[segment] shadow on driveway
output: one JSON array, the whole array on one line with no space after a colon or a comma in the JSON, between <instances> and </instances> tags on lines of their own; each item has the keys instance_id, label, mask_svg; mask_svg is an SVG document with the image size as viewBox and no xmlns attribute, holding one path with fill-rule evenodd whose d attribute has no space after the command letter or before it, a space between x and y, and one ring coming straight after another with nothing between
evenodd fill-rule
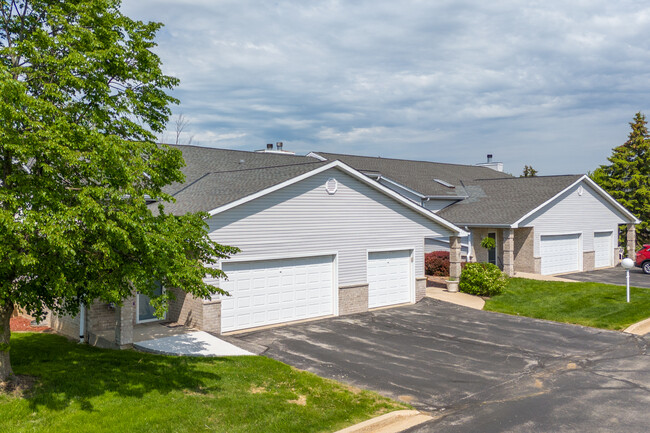
<instances>
[{"instance_id":1,"label":"shadow on driveway","mask_svg":"<svg viewBox=\"0 0 650 433\"><path fill-rule=\"evenodd\" d=\"M294 325L239 335L235 339L267 349L264 355L319 375L377 391L392 398L408 402L418 409L432 413L437 419L410 432L442 431L564 431L568 417L575 412L573 429L579 431L645 431L650 420L647 409L650 402L650 360L645 339L627 334L470 309L427 298L415 305Z\"/></svg>"}]
</instances>

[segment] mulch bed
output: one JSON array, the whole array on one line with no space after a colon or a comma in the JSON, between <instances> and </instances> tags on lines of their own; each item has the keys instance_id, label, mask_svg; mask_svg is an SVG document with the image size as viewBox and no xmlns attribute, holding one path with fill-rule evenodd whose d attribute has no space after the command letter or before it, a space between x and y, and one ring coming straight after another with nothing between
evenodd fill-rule
<instances>
[{"instance_id":1,"label":"mulch bed","mask_svg":"<svg viewBox=\"0 0 650 433\"><path fill-rule=\"evenodd\" d=\"M46 331L51 329L46 326L32 326L32 319L24 317L18 316L10 319L10 328L11 332L41 332Z\"/></svg>"}]
</instances>

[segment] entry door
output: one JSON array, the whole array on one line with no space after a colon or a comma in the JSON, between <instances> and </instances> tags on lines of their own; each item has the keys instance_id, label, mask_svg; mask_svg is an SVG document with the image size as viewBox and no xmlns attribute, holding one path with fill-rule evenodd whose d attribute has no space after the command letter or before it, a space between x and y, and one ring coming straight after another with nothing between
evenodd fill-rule
<instances>
[{"instance_id":1,"label":"entry door","mask_svg":"<svg viewBox=\"0 0 650 433\"><path fill-rule=\"evenodd\" d=\"M495 247L488 250L488 263L494 264L496 265L497 264L496 243L496 233L488 233L487 237L491 238L495 240Z\"/></svg>"}]
</instances>

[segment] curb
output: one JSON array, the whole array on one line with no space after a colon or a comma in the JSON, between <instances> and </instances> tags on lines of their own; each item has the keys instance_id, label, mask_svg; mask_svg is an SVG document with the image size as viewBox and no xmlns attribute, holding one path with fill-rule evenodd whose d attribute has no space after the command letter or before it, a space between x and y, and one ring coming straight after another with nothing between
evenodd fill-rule
<instances>
[{"instance_id":1,"label":"curb","mask_svg":"<svg viewBox=\"0 0 650 433\"><path fill-rule=\"evenodd\" d=\"M336 433L397 433L425 422L434 418L415 410L401 410L388 413L371 419L335 432Z\"/></svg>"},{"instance_id":2,"label":"curb","mask_svg":"<svg viewBox=\"0 0 650 433\"><path fill-rule=\"evenodd\" d=\"M650 318L634 324L625 329L623 332L629 333L642 336L650 332Z\"/></svg>"}]
</instances>

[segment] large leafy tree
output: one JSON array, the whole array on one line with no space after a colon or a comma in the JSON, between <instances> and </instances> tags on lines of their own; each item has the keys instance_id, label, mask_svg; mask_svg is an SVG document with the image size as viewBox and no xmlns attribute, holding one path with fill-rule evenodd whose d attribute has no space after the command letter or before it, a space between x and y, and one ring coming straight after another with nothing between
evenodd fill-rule
<instances>
[{"instance_id":1,"label":"large leafy tree","mask_svg":"<svg viewBox=\"0 0 650 433\"><path fill-rule=\"evenodd\" d=\"M163 130L170 114L169 105L176 101L166 93L178 83L176 79L162 74L160 60L152 51L155 33L162 25L131 20L119 11L120 0L2 0L0 26L0 382L12 374L9 355L9 318L16 307L42 318L48 309L58 313L77 313L81 305L97 300L118 303L136 291L153 296L157 281L168 287L178 287L202 298L220 290L203 282L206 275L221 276L221 272L214 268L215 260L237 251L209 240L203 214L167 215L161 205L153 214L144 199L151 196L162 202L172 199L162 191L166 184L183 181L181 153L153 141ZM173 293L168 291L153 302L161 314Z\"/></svg>"},{"instance_id":2,"label":"large leafy tree","mask_svg":"<svg viewBox=\"0 0 650 433\"><path fill-rule=\"evenodd\" d=\"M642 244L650 242L650 231L648 225L650 218L650 137L646 126L647 122L645 116L638 111L630 123L631 129L627 142L613 149L612 154L608 159L610 165L602 165L591 174L592 179L596 182L620 203L635 215L641 222L637 227L637 240ZM625 236L622 232L620 241L625 242Z\"/></svg>"}]
</instances>

